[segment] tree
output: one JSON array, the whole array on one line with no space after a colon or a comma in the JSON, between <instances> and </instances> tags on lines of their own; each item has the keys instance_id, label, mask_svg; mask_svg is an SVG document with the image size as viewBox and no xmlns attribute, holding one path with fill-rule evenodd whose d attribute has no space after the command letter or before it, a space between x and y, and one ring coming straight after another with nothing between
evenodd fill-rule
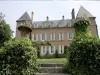
<instances>
[{"instance_id":1,"label":"tree","mask_svg":"<svg viewBox=\"0 0 100 75\"><path fill-rule=\"evenodd\" d=\"M68 49L69 49L69 55L68 62L69 60L68 64L69 63L67 67L69 71L71 74L72 75L100 75L100 71L99 73L100 69L100 39L98 39L98 38L88 34L87 27L88 29L89 22L86 20L80 20L78 21L74 24L74 25L76 33L76 34L71 44Z\"/></svg>"},{"instance_id":2,"label":"tree","mask_svg":"<svg viewBox=\"0 0 100 75\"><path fill-rule=\"evenodd\" d=\"M10 38L11 40L11 30L9 25L7 24L6 23L4 19L4 16L1 12L0 14L0 48L4 43L4 42L9 40Z\"/></svg>"},{"instance_id":3,"label":"tree","mask_svg":"<svg viewBox=\"0 0 100 75\"><path fill-rule=\"evenodd\" d=\"M37 55L36 51L32 46L32 44L30 40L26 39L23 39L19 40L14 40L16 41L12 40L7 42L5 42L4 47L3 46L1 50L0 48L0 66L1 64L0 69L0 75L4 74L5 75L30 75L30 73L36 71L37 69L37 63L36 65Z\"/></svg>"}]
</instances>

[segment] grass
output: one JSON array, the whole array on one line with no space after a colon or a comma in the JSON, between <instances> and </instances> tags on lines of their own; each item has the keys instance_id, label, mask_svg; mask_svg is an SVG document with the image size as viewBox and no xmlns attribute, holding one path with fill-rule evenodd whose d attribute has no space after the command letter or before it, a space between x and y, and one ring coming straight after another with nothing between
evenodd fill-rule
<instances>
[{"instance_id":1,"label":"grass","mask_svg":"<svg viewBox=\"0 0 100 75\"><path fill-rule=\"evenodd\" d=\"M38 58L37 61L38 65L40 63L55 63L59 64L62 63L63 64L67 62L67 59L65 58L56 58L46 59L42 59Z\"/></svg>"}]
</instances>

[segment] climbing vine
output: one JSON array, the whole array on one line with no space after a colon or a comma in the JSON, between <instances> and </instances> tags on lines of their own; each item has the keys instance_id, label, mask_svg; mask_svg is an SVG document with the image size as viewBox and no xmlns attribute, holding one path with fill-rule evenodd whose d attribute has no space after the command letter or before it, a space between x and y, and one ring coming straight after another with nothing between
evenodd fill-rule
<instances>
[{"instance_id":1,"label":"climbing vine","mask_svg":"<svg viewBox=\"0 0 100 75\"><path fill-rule=\"evenodd\" d=\"M88 31L88 26L90 25L89 21L82 19L83 20L79 20L74 23L74 26L76 34L81 34L79 33L83 34L81 33L87 33Z\"/></svg>"}]
</instances>

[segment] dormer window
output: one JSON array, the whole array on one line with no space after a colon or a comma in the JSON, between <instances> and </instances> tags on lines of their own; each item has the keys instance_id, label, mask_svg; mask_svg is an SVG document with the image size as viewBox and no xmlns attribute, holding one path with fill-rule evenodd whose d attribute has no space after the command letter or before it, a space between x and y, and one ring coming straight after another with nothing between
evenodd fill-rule
<instances>
[{"instance_id":1,"label":"dormer window","mask_svg":"<svg viewBox=\"0 0 100 75\"><path fill-rule=\"evenodd\" d=\"M71 22L68 22L68 27L71 27Z\"/></svg>"}]
</instances>

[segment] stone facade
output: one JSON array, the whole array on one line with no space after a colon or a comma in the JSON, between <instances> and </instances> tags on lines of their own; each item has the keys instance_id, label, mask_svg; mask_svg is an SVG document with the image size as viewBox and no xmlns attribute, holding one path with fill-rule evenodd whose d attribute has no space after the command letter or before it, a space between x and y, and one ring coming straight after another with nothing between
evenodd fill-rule
<instances>
[{"instance_id":1,"label":"stone facade","mask_svg":"<svg viewBox=\"0 0 100 75\"><path fill-rule=\"evenodd\" d=\"M40 51L41 55L42 56L46 54L47 50L48 50L51 55L55 53L55 50L58 50L59 54L63 54L64 52L64 46L66 46L70 45L71 42L74 36L75 30L73 26L75 21L78 19L83 17L84 18L88 18L88 19L90 22L91 23L89 27L89 32L93 35L97 37L98 37L97 26L95 19L97 17L95 17L88 12L85 8L81 6L77 15L75 19L74 9L73 11L72 9L72 19L64 19L64 17L63 15L61 20L49 20L49 18L47 15L47 20L45 21L34 21L33 23L33 13L32 11L32 16L31 19L27 13L26 11L24 14L15 22L17 22L16 31L16 39L20 39L22 37L26 37L24 36L30 37L31 35L32 41L47 41L51 43L53 45L51 46L42 46Z\"/></svg>"}]
</instances>

